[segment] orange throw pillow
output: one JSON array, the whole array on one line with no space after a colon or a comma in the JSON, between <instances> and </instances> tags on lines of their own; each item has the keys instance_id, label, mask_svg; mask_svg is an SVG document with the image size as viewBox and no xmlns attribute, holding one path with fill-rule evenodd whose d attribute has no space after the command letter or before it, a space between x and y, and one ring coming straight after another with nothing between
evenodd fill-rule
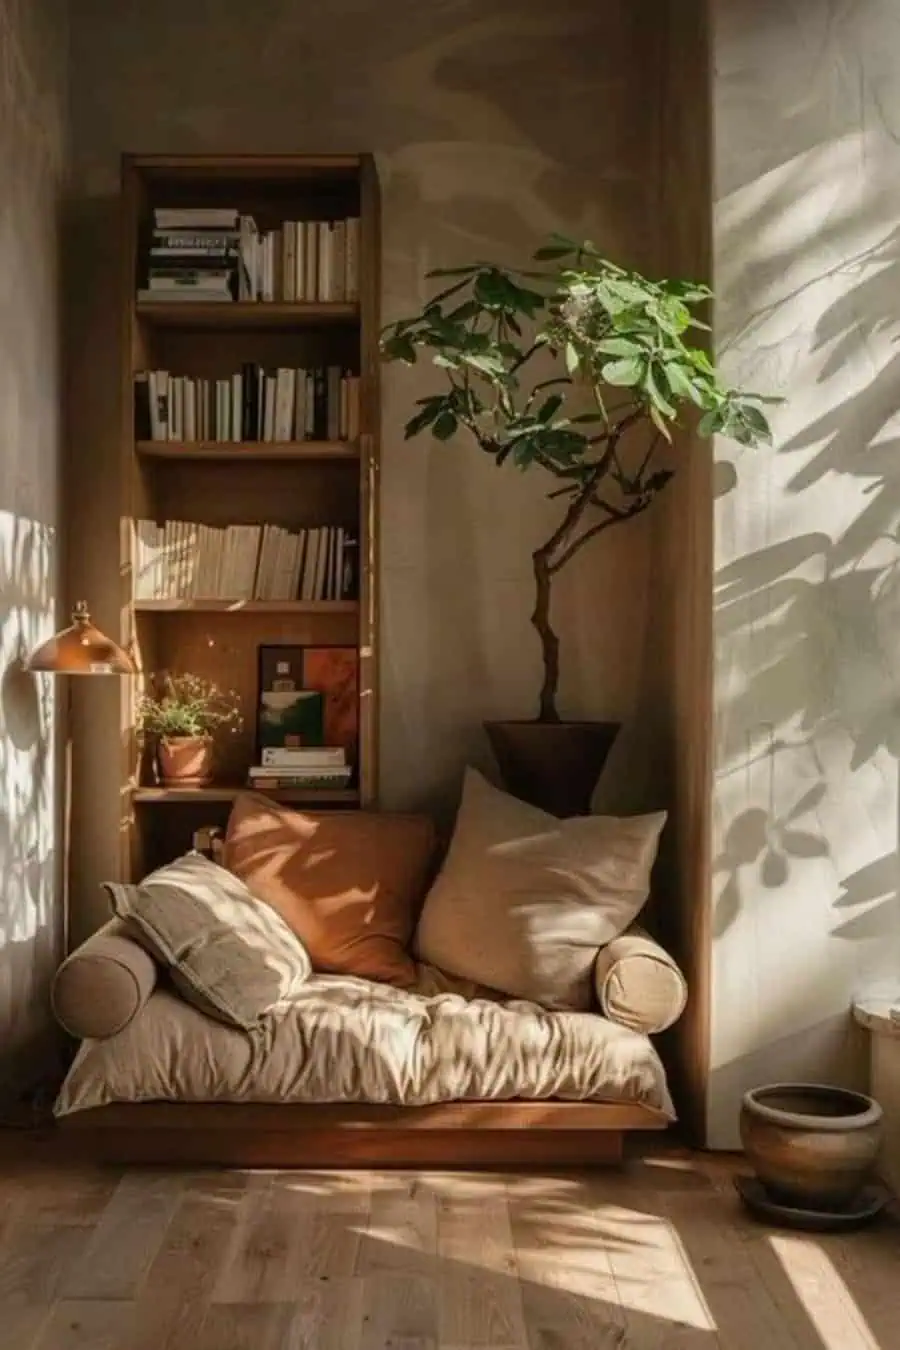
<instances>
[{"instance_id":1,"label":"orange throw pillow","mask_svg":"<svg viewBox=\"0 0 900 1350\"><path fill-rule=\"evenodd\" d=\"M412 987L417 975L408 949L428 883L435 844L435 830L429 818L415 815L357 812L310 813L292 810L257 794L243 793L236 798L227 827L224 855L225 866L244 882L253 895L277 911L305 946L315 971L353 975L402 987Z\"/></svg>"}]
</instances>

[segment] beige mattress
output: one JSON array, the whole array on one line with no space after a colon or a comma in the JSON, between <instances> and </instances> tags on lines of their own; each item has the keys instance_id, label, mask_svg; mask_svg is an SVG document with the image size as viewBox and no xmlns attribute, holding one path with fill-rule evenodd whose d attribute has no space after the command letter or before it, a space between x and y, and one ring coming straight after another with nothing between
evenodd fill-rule
<instances>
[{"instance_id":1,"label":"beige mattress","mask_svg":"<svg viewBox=\"0 0 900 1350\"><path fill-rule=\"evenodd\" d=\"M573 1101L638 1101L673 1115L662 1063L648 1038L591 1013L550 1012L538 1006L437 991L447 984L423 971L418 992L406 992L347 976L314 976L291 1002L279 1005L263 1033L250 1035L212 1020L163 988L155 991L139 1015L123 1030L108 1040L83 1042L54 1106L59 1116L108 1104L156 1101L301 1103L350 1102L423 1105L447 1101L557 1098Z\"/></svg>"}]
</instances>

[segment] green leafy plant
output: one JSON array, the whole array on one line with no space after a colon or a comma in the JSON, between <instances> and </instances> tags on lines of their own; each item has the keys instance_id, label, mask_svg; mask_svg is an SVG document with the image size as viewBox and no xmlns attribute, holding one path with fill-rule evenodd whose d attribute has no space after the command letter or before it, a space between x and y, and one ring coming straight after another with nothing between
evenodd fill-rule
<instances>
[{"instance_id":1,"label":"green leafy plant","mask_svg":"<svg viewBox=\"0 0 900 1350\"><path fill-rule=\"evenodd\" d=\"M686 412L693 411L700 435L722 434L750 446L772 439L764 405L777 400L727 387L692 332L706 327L699 316L712 294L706 286L685 281L651 280L604 259L592 245L555 236L534 254L537 269L507 269L485 262L427 273L440 286L418 315L390 323L380 335L383 359L415 363L421 350L446 378L444 391L420 399L405 429L407 438L426 432L445 442L462 429L500 466L539 467L559 482L549 495L562 498L564 512L557 528L532 554L536 595L532 622L540 638L544 672L539 704L540 721L558 721L559 640L550 623L552 580L591 539L647 510L674 471L659 462L658 453Z\"/></svg>"},{"instance_id":2,"label":"green leafy plant","mask_svg":"<svg viewBox=\"0 0 900 1350\"><path fill-rule=\"evenodd\" d=\"M237 731L242 724L238 694L233 691L224 692L214 683L196 675L161 672L150 677L150 690L139 698L135 711L136 726L144 734L163 739L192 738L206 738L227 727Z\"/></svg>"}]
</instances>

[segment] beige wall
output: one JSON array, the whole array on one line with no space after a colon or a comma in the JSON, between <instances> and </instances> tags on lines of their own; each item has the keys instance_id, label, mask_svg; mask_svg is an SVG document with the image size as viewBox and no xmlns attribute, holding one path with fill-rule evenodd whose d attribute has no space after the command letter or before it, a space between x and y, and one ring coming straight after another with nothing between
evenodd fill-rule
<instances>
[{"instance_id":1,"label":"beige wall","mask_svg":"<svg viewBox=\"0 0 900 1350\"><path fill-rule=\"evenodd\" d=\"M46 990L60 943L61 899L55 732L59 692L46 677L38 679L21 671L20 658L58 627L60 444L60 383L58 297L59 218L63 177L66 19L63 0L0 0L0 703L3 731L0 741L0 1097L24 1087L45 1069L50 1030Z\"/></svg>"},{"instance_id":2,"label":"beige wall","mask_svg":"<svg viewBox=\"0 0 900 1350\"><path fill-rule=\"evenodd\" d=\"M713 1144L734 1144L740 1092L753 1083L786 1077L854 1081L864 1065L847 1013L855 991L876 985L900 993L900 912L897 890L900 647L900 460L897 182L900 177L900 13L892 0L863 0L851 6L807 0L714 0L715 243L716 345L732 378L784 395L773 451L742 451L725 442L716 449L715 644L714 922L709 1130Z\"/></svg>"},{"instance_id":3,"label":"beige wall","mask_svg":"<svg viewBox=\"0 0 900 1350\"><path fill-rule=\"evenodd\" d=\"M652 266L656 231L657 112L652 96L655 54L635 5L580 0L442 4L232 3L202 9L168 0L142 7L83 0L72 48L76 212L72 236L73 461L86 490L76 516L73 582L91 598L101 622L115 626L115 580L107 564L117 548L114 209L120 151L188 152L373 150L383 185L384 317L401 314L419 300L422 270L485 254L517 260L550 229L586 234L624 261ZM487 758L479 723L485 717L531 715L538 682L538 654L527 619L531 606L530 553L557 514L541 497L542 478L499 472L469 446L405 445L399 429L430 377L392 367L385 370L382 517L382 801L390 806L446 803L455 795L463 762ZM644 520L584 553L560 584L555 618L565 641L562 711L575 716L630 717L641 678L650 532ZM90 737L80 745L76 889L84 922L98 919L96 881L115 867L118 802L109 769L117 732L113 692L91 690ZM647 799L647 759L639 739L625 734L607 779L605 798L630 807Z\"/></svg>"}]
</instances>

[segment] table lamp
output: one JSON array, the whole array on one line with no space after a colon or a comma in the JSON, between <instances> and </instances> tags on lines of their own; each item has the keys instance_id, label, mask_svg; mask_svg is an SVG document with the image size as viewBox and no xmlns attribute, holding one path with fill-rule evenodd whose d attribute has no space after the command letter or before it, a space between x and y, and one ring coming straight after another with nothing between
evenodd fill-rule
<instances>
[{"instance_id":1,"label":"table lamp","mask_svg":"<svg viewBox=\"0 0 900 1350\"><path fill-rule=\"evenodd\" d=\"M91 621L87 605L80 601L74 606L71 625L44 642L25 661L25 670L63 676L126 676L136 673L134 663L125 651L98 629ZM63 820L63 957L69 954L69 910L70 890L69 875L71 828L72 776L71 737L71 685L67 685L67 734L65 750Z\"/></svg>"}]
</instances>

